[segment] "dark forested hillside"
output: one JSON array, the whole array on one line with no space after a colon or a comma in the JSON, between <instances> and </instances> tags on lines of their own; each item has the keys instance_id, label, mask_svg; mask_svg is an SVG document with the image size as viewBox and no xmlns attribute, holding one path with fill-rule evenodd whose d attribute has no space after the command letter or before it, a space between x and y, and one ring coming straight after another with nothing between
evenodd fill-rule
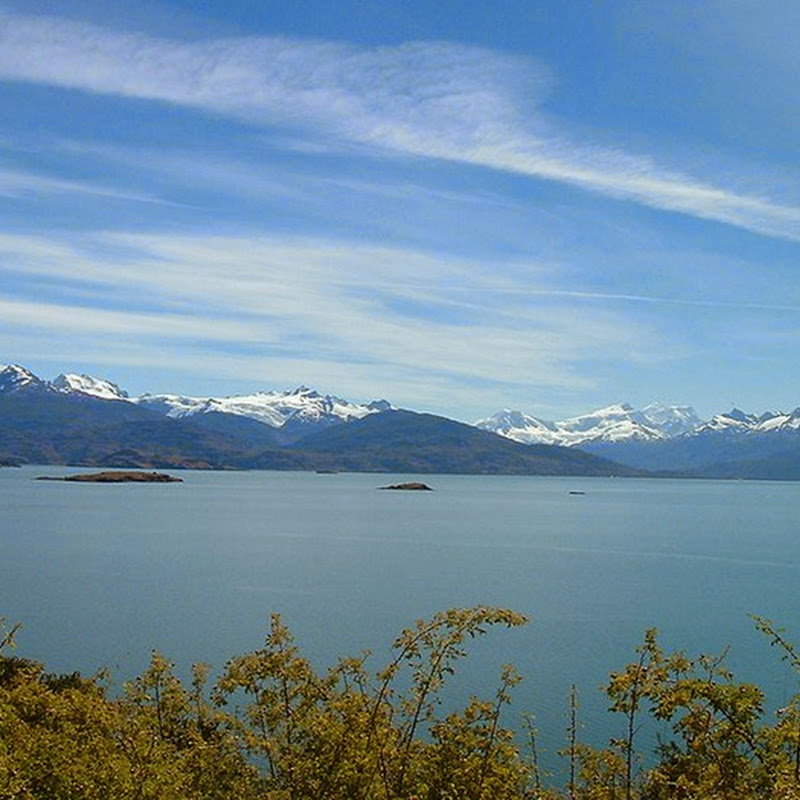
<instances>
[{"instance_id":1,"label":"dark forested hillside","mask_svg":"<svg viewBox=\"0 0 800 800\"><path fill-rule=\"evenodd\" d=\"M0 395L0 461L150 468L177 467L202 468L316 469L389 472L578 475L631 475L639 472L575 450L545 446L525 446L485 431L440 417L404 411L388 411L334 426L295 441L297 430L287 439L280 431L250 419L228 414L207 413L176 420L156 411L120 400L105 400L78 393L64 393L36 385Z\"/></svg>"},{"instance_id":2,"label":"dark forested hillside","mask_svg":"<svg viewBox=\"0 0 800 800\"><path fill-rule=\"evenodd\" d=\"M318 464L340 465L343 469L402 472L496 474L599 475L633 475L642 473L578 451L560 447L523 445L462 423L436 416L405 411L389 411L332 428L300 440L292 448Z\"/></svg>"}]
</instances>

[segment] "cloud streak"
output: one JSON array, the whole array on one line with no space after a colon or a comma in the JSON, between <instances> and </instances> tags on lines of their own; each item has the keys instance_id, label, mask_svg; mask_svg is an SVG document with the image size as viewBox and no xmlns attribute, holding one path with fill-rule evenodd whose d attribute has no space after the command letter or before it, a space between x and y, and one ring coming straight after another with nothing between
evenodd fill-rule
<instances>
[{"instance_id":1,"label":"cloud streak","mask_svg":"<svg viewBox=\"0 0 800 800\"><path fill-rule=\"evenodd\" d=\"M178 205L149 194L129 192L91 182L67 180L42 176L28 171L4 168L0 166L0 196L15 198L36 194L72 195L76 194L123 201L162 205Z\"/></svg>"},{"instance_id":2,"label":"cloud streak","mask_svg":"<svg viewBox=\"0 0 800 800\"><path fill-rule=\"evenodd\" d=\"M226 373L236 364L268 364L285 376L295 367L298 380L338 372L338 386L367 385L367 374L391 374L393 383L412 385L423 396L430 396L424 382L442 386L501 385L586 388L591 382L577 368L581 359L607 357L633 364L651 358L657 336L643 324L634 324L602 308L582 310L579 316L532 295L513 298L515 280L502 264L438 258L411 250L257 237L185 237L107 234L55 242L42 237L0 236L0 260L15 264L15 275L55 289L53 303L28 298L0 297L0 324L8 333L20 328L41 333L56 330L68 336L91 337L101 333L111 349L128 340L205 352L206 367ZM119 297L135 299L140 310L112 310ZM508 293L502 305L495 302L497 291ZM68 283L73 290L69 296L57 287ZM6 286L14 285L12 271L7 269ZM528 272L533 286L537 269L532 265Z\"/></svg>"},{"instance_id":3,"label":"cloud streak","mask_svg":"<svg viewBox=\"0 0 800 800\"><path fill-rule=\"evenodd\" d=\"M0 12L0 78L176 104L265 126L283 128L398 155L424 157L480 166L573 186L608 197L729 225L768 236L800 242L800 207L712 182L658 164L653 158L573 138L542 111L553 80L540 64L484 50L438 42L371 48L279 38L251 37L182 41L116 32L96 25Z\"/></svg>"}]
</instances>

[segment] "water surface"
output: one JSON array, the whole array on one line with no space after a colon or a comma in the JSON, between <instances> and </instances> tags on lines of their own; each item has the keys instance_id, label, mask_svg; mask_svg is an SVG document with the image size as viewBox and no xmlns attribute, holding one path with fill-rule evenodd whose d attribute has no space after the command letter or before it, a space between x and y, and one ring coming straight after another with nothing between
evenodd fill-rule
<instances>
[{"instance_id":1,"label":"water surface","mask_svg":"<svg viewBox=\"0 0 800 800\"><path fill-rule=\"evenodd\" d=\"M599 742L616 733L597 689L610 671L630 661L646 627L658 626L665 647L716 653L730 645L730 663L742 678L758 681L778 704L794 689L791 675L747 619L752 612L776 619L800 642L800 540L796 526L800 483L463 476L424 476L435 492L384 492L376 487L421 476L268 472L185 472L183 484L109 485L36 482L34 477L77 471L50 467L0 469L0 615L24 622L19 652L44 660L51 671L94 670L108 665L119 682L141 670L155 647L185 667L200 659L220 667L229 656L258 647L272 611L281 611L305 651L320 666L369 648L379 665L396 633L412 620L450 607L485 603L513 608L532 617L524 630L493 632L477 643L456 684L461 694L490 692L501 662L513 661L526 678L517 691L519 708L535 712L545 752L562 747L567 693L572 682L580 686L584 738Z\"/></svg>"}]
</instances>

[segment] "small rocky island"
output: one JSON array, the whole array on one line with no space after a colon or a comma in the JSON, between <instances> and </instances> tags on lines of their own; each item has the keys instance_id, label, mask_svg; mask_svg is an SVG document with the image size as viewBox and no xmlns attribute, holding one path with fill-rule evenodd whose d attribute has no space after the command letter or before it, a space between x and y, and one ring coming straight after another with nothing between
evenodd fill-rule
<instances>
[{"instance_id":1,"label":"small rocky island","mask_svg":"<svg viewBox=\"0 0 800 800\"><path fill-rule=\"evenodd\" d=\"M62 477L39 476L36 480L44 480L74 482L109 483L143 482L148 483L165 483L182 482L182 479L163 473L135 471L106 471L95 473L75 474Z\"/></svg>"},{"instance_id":2,"label":"small rocky island","mask_svg":"<svg viewBox=\"0 0 800 800\"><path fill-rule=\"evenodd\" d=\"M420 482L409 482L398 484L378 487L383 490L393 490L416 491L433 491L432 488L425 484Z\"/></svg>"}]
</instances>

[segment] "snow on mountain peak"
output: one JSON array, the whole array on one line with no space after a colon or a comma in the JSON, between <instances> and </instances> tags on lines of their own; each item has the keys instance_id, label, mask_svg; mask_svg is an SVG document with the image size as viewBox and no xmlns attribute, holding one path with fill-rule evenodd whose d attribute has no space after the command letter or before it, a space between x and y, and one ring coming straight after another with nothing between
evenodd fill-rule
<instances>
[{"instance_id":1,"label":"snow on mountain peak","mask_svg":"<svg viewBox=\"0 0 800 800\"><path fill-rule=\"evenodd\" d=\"M0 393L5 393L15 391L24 387L37 385L46 386L46 384L29 370L17 364L10 365L0 365Z\"/></svg>"},{"instance_id":2,"label":"snow on mountain peak","mask_svg":"<svg viewBox=\"0 0 800 800\"><path fill-rule=\"evenodd\" d=\"M494 432L516 441L528 444L533 443L559 444L559 432L555 423L547 420L542 420L517 410L507 409L502 409L489 417L472 423L476 427Z\"/></svg>"},{"instance_id":3,"label":"snow on mountain peak","mask_svg":"<svg viewBox=\"0 0 800 800\"><path fill-rule=\"evenodd\" d=\"M628 402L619 402L584 414L557 421L538 418L518 410L505 408L486 418L473 423L476 427L494 432L519 442L571 446L632 441L651 442L687 435L721 434L732 437L769 434L796 435L800 430L800 406L789 413L771 410L755 416L736 407L702 422L692 407L653 402L637 410ZM247 394L219 397L196 397L168 394L153 395L147 394L132 398L115 383L85 374L62 373L51 382L42 380L29 370L17 364L0 364L0 394L9 394L18 390L85 394L109 401L126 401L150 408L172 418L181 418L201 414L221 414L245 417L283 431L285 440L331 425L358 419L396 408L386 400L375 400L367 404L352 403L335 395L323 394L304 384L290 390L257 391Z\"/></svg>"},{"instance_id":4,"label":"snow on mountain peak","mask_svg":"<svg viewBox=\"0 0 800 800\"><path fill-rule=\"evenodd\" d=\"M758 426L759 422L758 418L752 414L748 414L737 408L732 408L730 411L714 415L711 420L702 424L695 429L693 433L700 434L711 432L746 433L753 430Z\"/></svg>"},{"instance_id":5,"label":"snow on mountain peak","mask_svg":"<svg viewBox=\"0 0 800 800\"><path fill-rule=\"evenodd\" d=\"M335 396L324 395L306 386L300 386L293 390L285 391L256 392L248 395L236 395L218 398L198 398L175 395L143 395L132 400L138 404L151 408L174 418L179 418L214 412L241 416L250 418L274 428L282 428L289 423L296 425L336 423L356 419L390 409L392 405L384 401L367 405L354 404Z\"/></svg>"},{"instance_id":6,"label":"snow on mountain peak","mask_svg":"<svg viewBox=\"0 0 800 800\"><path fill-rule=\"evenodd\" d=\"M301 385L291 391L283 394L301 397L316 398L322 397L322 395L317 391L305 385Z\"/></svg>"},{"instance_id":7,"label":"snow on mountain peak","mask_svg":"<svg viewBox=\"0 0 800 800\"><path fill-rule=\"evenodd\" d=\"M670 437L689 432L703 422L691 406L666 405L659 402L653 402L642 408L639 412L648 423Z\"/></svg>"},{"instance_id":8,"label":"snow on mountain peak","mask_svg":"<svg viewBox=\"0 0 800 800\"><path fill-rule=\"evenodd\" d=\"M800 407L787 414L779 411L767 411L758 416L751 414L747 414L736 407L727 412L715 415L711 420L697 427L694 434L715 433L725 433L731 435L743 435L800 431Z\"/></svg>"},{"instance_id":9,"label":"snow on mountain peak","mask_svg":"<svg viewBox=\"0 0 800 800\"><path fill-rule=\"evenodd\" d=\"M646 424L628 403L618 403L575 417L556 423L565 432L578 435L581 440L594 440L598 438L605 439L612 429L621 427L629 429L628 435L633 435L637 438L658 438L657 432ZM618 429L614 439L623 432Z\"/></svg>"},{"instance_id":10,"label":"snow on mountain peak","mask_svg":"<svg viewBox=\"0 0 800 800\"><path fill-rule=\"evenodd\" d=\"M127 398L127 394L116 385L108 381L86 375L70 374L61 374L52 381L46 381L40 378L26 368L19 365L0 365L0 392L9 392L28 387L35 387L41 390L51 392L55 391L65 393L77 392L102 398L118 400Z\"/></svg>"},{"instance_id":11,"label":"snow on mountain peak","mask_svg":"<svg viewBox=\"0 0 800 800\"><path fill-rule=\"evenodd\" d=\"M741 422L751 422L756 418L752 415L750 415L738 408L735 407L723 415L729 418Z\"/></svg>"},{"instance_id":12,"label":"snow on mountain peak","mask_svg":"<svg viewBox=\"0 0 800 800\"><path fill-rule=\"evenodd\" d=\"M51 385L57 389L68 392L77 392L108 400L123 400L128 398L128 393L122 389L116 384L109 381L84 374L66 373L61 373L53 380Z\"/></svg>"},{"instance_id":13,"label":"snow on mountain peak","mask_svg":"<svg viewBox=\"0 0 800 800\"><path fill-rule=\"evenodd\" d=\"M654 441L666 438L671 434L666 429L680 427L681 431L690 427L697 416L689 407L670 407L655 403L640 411L635 410L629 403L616 403L585 414L554 422L544 421L518 411L506 409L474 424L520 442L572 446L602 441L609 442L629 440Z\"/></svg>"}]
</instances>

